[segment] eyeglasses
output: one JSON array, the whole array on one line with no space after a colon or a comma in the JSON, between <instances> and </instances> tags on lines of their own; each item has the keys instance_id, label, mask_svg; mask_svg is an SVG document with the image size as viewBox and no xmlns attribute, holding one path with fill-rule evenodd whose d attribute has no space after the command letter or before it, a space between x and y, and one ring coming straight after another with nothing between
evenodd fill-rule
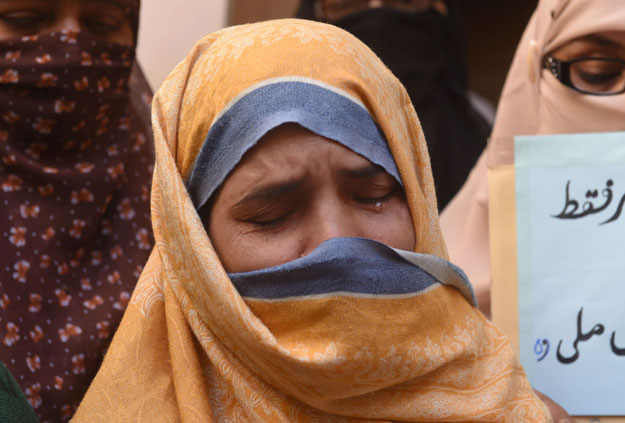
<instances>
[{"instance_id":1,"label":"eyeglasses","mask_svg":"<svg viewBox=\"0 0 625 423\"><path fill-rule=\"evenodd\" d=\"M443 0L318 0L318 3L322 10L325 18L329 20L336 20L354 13L371 8L382 7L394 8L411 12L433 8L446 15L446 6Z\"/></svg>"},{"instance_id":2,"label":"eyeglasses","mask_svg":"<svg viewBox=\"0 0 625 423\"><path fill-rule=\"evenodd\" d=\"M585 57L577 58L567 61L559 60L551 56L545 56L543 60L543 67L547 69L564 85L584 94L599 95L605 96L610 95L616 95L625 92L625 60L613 58Z\"/></svg>"}]
</instances>

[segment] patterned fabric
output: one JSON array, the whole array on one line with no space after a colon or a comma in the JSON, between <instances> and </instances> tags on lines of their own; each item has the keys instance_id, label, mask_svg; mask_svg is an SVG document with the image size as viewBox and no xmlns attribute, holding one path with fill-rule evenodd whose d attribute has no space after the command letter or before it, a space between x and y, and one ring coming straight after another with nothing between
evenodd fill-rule
<instances>
[{"instance_id":1,"label":"patterned fabric","mask_svg":"<svg viewBox=\"0 0 625 423\"><path fill-rule=\"evenodd\" d=\"M341 29L323 24L296 20L280 20L226 29L203 38L168 78L155 97L153 115L157 161L152 192L152 216L156 243L104 363L72 421L77 422L293 422L442 421L551 422L548 411L533 393L507 341L453 286L442 286L417 296L336 295L275 301L245 301L232 284L212 246L185 185L197 157L214 123L247 92L275 78L308 78L364 105L384 133L403 182L416 233L416 251L445 258L446 253L440 234L428 155L419 122L405 90L368 48Z\"/></svg>"},{"instance_id":2,"label":"patterned fabric","mask_svg":"<svg viewBox=\"0 0 625 423\"><path fill-rule=\"evenodd\" d=\"M111 44L89 34L65 31L0 42L0 172L0 202L3 216L0 225L0 356L20 385L42 421L67 421L71 416L100 365L103 355L122 316L138 277L152 247L148 199L153 159L150 134L130 103L127 83L134 56L133 48Z\"/></svg>"}]
</instances>

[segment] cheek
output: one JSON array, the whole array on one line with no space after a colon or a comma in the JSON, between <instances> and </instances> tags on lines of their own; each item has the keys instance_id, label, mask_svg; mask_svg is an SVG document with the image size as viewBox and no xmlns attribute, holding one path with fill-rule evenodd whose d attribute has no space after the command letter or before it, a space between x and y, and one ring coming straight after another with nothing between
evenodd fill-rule
<instances>
[{"instance_id":1,"label":"cheek","mask_svg":"<svg viewBox=\"0 0 625 423\"><path fill-rule=\"evenodd\" d=\"M256 239L246 241L246 248L250 248L253 253L248 255L244 263L241 263L243 271L248 271L272 267L292 261L299 257L298 253L299 249L297 244L296 237L278 237L267 236Z\"/></svg>"},{"instance_id":2,"label":"cheek","mask_svg":"<svg viewBox=\"0 0 625 423\"><path fill-rule=\"evenodd\" d=\"M123 29L117 33L111 36L107 37L107 40L113 42L126 46L131 47L133 46L133 38L134 38L132 29L128 26Z\"/></svg>"},{"instance_id":3,"label":"cheek","mask_svg":"<svg viewBox=\"0 0 625 423\"><path fill-rule=\"evenodd\" d=\"M372 221L368 227L369 233L367 237L381 242L391 247L409 251L414 251L416 243L414 227L409 209L406 203L402 203L390 208L386 211L372 217Z\"/></svg>"},{"instance_id":4,"label":"cheek","mask_svg":"<svg viewBox=\"0 0 625 423\"><path fill-rule=\"evenodd\" d=\"M567 88L544 70L541 82L541 100L538 112L541 117L538 124L536 134L553 134L583 132L600 132L621 131L625 130L625 96L621 95L611 96L601 96L583 95ZM566 108L561 107L566 103Z\"/></svg>"},{"instance_id":5,"label":"cheek","mask_svg":"<svg viewBox=\"0 0 625 423\"><path fill-rule=\"evenodd\" d=\"M13 30L9 27L8 26L1 23L0 24L0 41L18 37L24 34L20 33L19 33Z\"/></svg>"},{"instance_id":6,"label":"cheek","mask_svg":"<svg viewBox=\"0 0 625 423\"><path fill-rule=\"evenodd\" d=\"M132 47L134 40L134 36L132 28L129 23L124 23L120 28L113 32L102 35L96 33L94 34L105 39L106 41L115 43L130 47ZM89 28L83 28L84 31L89 31Z\"/></svg>"},{"instance_id":7,"label":"cheek","mask_svg":"<svg viewBox=\"0 0 625 423\"><path fill-rule=\"evenodd\" d=\"M246 231L243 227L235 222L228 224L222 224L215 222L211 226L209 235L226 271L231 273L240 272L246 272L276 266L293 260L299 257L298 238L292 230L282 234L265 234Z\"/></svg>"}]
</instances>

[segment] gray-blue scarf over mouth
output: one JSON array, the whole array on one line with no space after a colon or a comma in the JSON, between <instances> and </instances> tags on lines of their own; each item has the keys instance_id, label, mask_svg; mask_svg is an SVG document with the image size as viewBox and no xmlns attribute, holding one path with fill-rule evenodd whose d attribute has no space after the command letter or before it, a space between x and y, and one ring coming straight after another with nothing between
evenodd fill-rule
<instances>
[{"instance_id":1,"label":"gray-blue scarf over mouth","mask_svg":"<svg viewBox=\"0 0 625 423\"><path fill-rule=\"evenodd\" d=\"M363 238L334 238L325 241L308 255L278 266L242 273L230 273L229 277L241 296L257 300L274 301L335 296L339 295L375 297L382 296L413 296L422 294L434 288L444 285L452 286L459 290L472 305L477 306L477 301L469 281L462 270L448 261L433 255L417 253L394 249L380 242Z\"/></svg>"}]
</instances>

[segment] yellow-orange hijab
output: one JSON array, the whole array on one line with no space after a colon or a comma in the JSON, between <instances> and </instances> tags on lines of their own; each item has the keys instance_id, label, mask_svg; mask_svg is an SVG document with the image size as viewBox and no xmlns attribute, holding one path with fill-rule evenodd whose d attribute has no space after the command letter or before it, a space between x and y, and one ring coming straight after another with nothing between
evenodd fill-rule
<instances>
[{"instance_id":1,"label":"yellow-orange hijab","mask_svg":"<svg viewBox=\"0 0 625 423\"><path fill-rule=\"evenodd\" d=\"M307 79L341 93L364 105L384 132L404 184L415 227L418 252L446 256L439 228L428 155L419 122L403 87L366 46L347 33L330 25L296 20L282 20L225 29L202 39L169 77L154 98L153 115L157 160L152 191L152 214L156 245L136 288L129 307L102 366L74 418L74 422L278 422L452 421L533 422L550 421L549 413L533 393L506 339L454 288L443 285L419 295L381 298L343 295L276 302L245 301L234 288L220 262L184 185L195 159L213 123L228 106L254 87L275 78Z\"/></svg>"}]
</instances>

